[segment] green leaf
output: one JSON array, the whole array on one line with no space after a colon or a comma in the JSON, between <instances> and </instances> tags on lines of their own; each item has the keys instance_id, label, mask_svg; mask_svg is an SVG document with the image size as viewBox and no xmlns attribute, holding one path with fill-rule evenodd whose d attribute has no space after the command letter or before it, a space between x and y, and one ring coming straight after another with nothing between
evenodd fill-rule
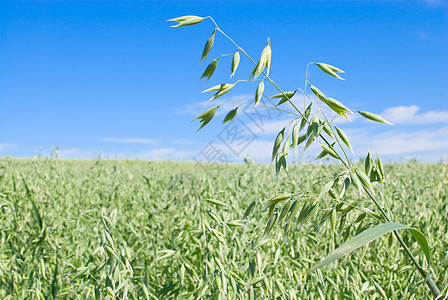
<instances>
[{"instance_id":1,"label":"green leaf","mask_svg":"<svg viewBox=\"0 0 448 300\"><path fill-rule=\"evenodd\" d=\"M368 119L374 121L391 125L393 125L392 123L387 121L381 117L377 115L370 112L362 111L357 111L359 114Z\"/></svg>"},{"instance_id":2,"label":"green leaf","mask_svg":"<svg viewBox=\"0 0 448 300\"><path fill-rule=\"evenodd\" d=\"M168 21L174 21L179 23L170 27L182 27L194 25L199 23L206 19L198 16L190 15L186 15L188 16L184 16L171 19L167 20Z\"/></svg>"},{"instance_id":3,"label":"green leaf","mask_svg":"<svg viewBox=\"0 0 448 300\"><path fill-rule=\"evenodd\" d=\"M345 72L333 66L323 63L315 63L321 70L330 75L339 79L344 80L345 80L335 73L345 73Z\"/></svg>"},{"instance_id":4,"label":"green leaf","mask_svg":"<svg viewBox=\"0 0 448 300\"><path fill-rule=\"evenodd\" d=\"M228 112L228 113L224 119L223 123L225 123L229 121L233 120L234 116L235 117L237 113L237 111L239 107L237 107L233 109Z\"/></svg>"},{"instance_id":5,"label":"green leaf","mask_svg":"<svg viewBox=\"0 0 448 300\"><path fill-rule=\"evenodd\" d=\"M207 77L207 81L208 81L216 69L216 68L218 64L218 59L214 59L207 67L202 75L200 79Z\"/></svg>"},{"instance_id":6,"label":"green leaf","mask_svg":"<svg viewBox=\"0 0 448 300\"><path fill-rule=\"evenodd\" d=\"M260 101L264 91L264 83L265 82L261 81L258 86L256 90L255 97L255 107L257 107Z\"/></svg>"},{"instance_id":7,"label":"green leaf","mask_svg":"<svg viewBox=\"0 0 448 300\"><path fill-rule=\"evenodd\" d=\"M429 248L426 238L417 230L405 225L399 223L389 222L375 226L364 231L342 245L320 262L311 268L309 271L310 272L317 269L327 265L347 255L353 251L365 245L389 232L401 229L408 229L413 235L416 239L423 251L425 255L429 265L431 261L430 257Z\"/></svg>"},{"instance_id":8,"label":"green leaf","mask_svg":"<svg viewBox=\"0 0 448 300\"><path fill-rule=\"evenodd\" d=\"M341 139L344 143L351 151L353 154L353 151L351 145L347 136L341 129L336 126L334 126L336 130L337 133Z\"/></svg>"},{"instance_id":9,"label":"green leaf","mask_svg":"<svg viewBox=\"0 0 448 300\"><path fill-rule=\"evenodd\" d=\"M439 294L435 300L442 300L446 299L443 297L448 295L448 283Z\"/></svg>"},{"instance_id":10,"label":"green leaf","mask_svg":"<svg viewBox=\"0 0 448 300\"><path fill-rule=\"evenodd\" d=\"M201 62L206 58L212 48L213 44L214 44L215 36L215 29L212 34L208 39L204 47L203 52L201 58Z\"/></svg>"},{"instance_id":11,"label":"green leaf","mask_svg":"<svg viewBox=\"0 0 448 300\"><path fill-rule=\"evenodd\" d=\"M240 61L240 55L238 49L233 56L231 67L231 77L233 76L237 69Z\"/></svg>"}]
</instances>

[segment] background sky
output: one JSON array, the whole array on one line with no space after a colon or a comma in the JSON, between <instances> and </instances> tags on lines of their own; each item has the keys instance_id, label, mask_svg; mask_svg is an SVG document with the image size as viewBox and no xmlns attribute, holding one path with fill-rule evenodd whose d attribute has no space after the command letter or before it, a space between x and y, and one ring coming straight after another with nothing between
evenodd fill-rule
<instances>
[{"instance_id":1,"label":"background sky","mask_svg":"<svg viewBox=\"0 0 448 300\"><path fill-rule=\"evenodd\" d=\"M235 104L224 105L210 124L197 133L200 123L191 121L200 113L215 103L206 101L211 95L199 93L212 85L247 78L253 67L243 56L235 77L229 80L231 56L220 59L217 70L209 83L199 79L206 66L214 57L237 50L223 36L217 33L214 47L205 62L200 63L202 50L214 27L209 19L193 27L171 28L166 19L184 15L212 16L223 30L257 60L265 44L267 36L271 38L273 78L285 91L303 87L307 62L327 62L346 71L343 82L323 73L316 67L310 67L308 79L325 93L354 109L372 111L393 122L394 126L368 122L353 116L350 122L335 120L347 133L354 147L354 157L365 156L367 150L377 152L386 159L399 160L414 158L424 161L448 159L448 3L440 0L413 1L151 1L34 2L0 1L0 155L20 157L49 156L52 146L58 146L60 157L77 158L108 157L179 160L207 159L204 154L214 149L232 161L239 162L248 154L256 160L269 161L273 141L276 134L288 120L286 115L266 114L261 124L251 117L249 107L235 123L245 130L246 138L236 141L230 134L232 128L221 125L223 117ZM243 101L252 102L257 82L242 82L216 103ZM308 153L298 155L295 159L303 159L316 153L313 147ZM269 96L277 92L266 83L265 95ZM293 99L303 108L302 96Z\"/></svg>"}]
</instances>

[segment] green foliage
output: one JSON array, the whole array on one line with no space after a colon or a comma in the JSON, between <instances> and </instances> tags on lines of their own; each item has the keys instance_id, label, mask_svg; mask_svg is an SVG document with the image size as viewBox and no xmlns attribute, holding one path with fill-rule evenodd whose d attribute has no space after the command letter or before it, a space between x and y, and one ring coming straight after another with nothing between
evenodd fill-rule
<instances>
[{"instance_id":1,"label":"green foliage","mask_svg":"<svg viewBox=\"0 0 448 300\"><path fill-rule=\"evenodd\" d=\"M381 194L377 186L382 183L385 175L381 160L378 155L376 163L368 152L365 162L365 172L356 167L347 155L343 144L353 152L348 136L339 128L332 124L334 118L328 118L321 107L306 93L307 85L317 98L335 113L348 119L347 113L353 114L352 110L339 101L327 96L319 89L308 81L308 67L313 64L328 75L343 80L337 73L346 73L338 68L329 64L312 62L307 65L304 91L298 88L293 92L285 92L274 82L270 73L272 52L271 43L269 38L257 62L223 31L211 17L207 17L212 21L215 27L212 37L208 40L202 57L205 58L213 43L215 31L219 32L237 48L232 61L230 78L232 77L240 60L239 51L243 53L255 67L246 81L256 81L260 74L264 75L256 89L254 104L256 109L260 104L265 87L264 80L281 92L268 98L277 98L281 99L276 106L262 105L266 108L276 110L278 105L288 102L290 110L280 110L294 116L277 135L273 145L272 160L275 164L277 179L281 169L288 173L287 158L291 144L295 152L298 145L306 140L304 151L317 141L323 150L315 159L319 160L328 155L343 165L345 169L345 173L337 175L325 185L318 196L304 205L299 215L298 225L306 221L317 211L320 200L327 194L335 200L344 200L352 181L358 192L359 197L363 196L364 191L379 211L377 219L385 223L369 229L365 233L358 236L346 243L334 252L318 266L325 265L364 245L388 232L393 231L399 243L428 286L432 295L436 297L440 292L437 286L431 277L431 270L424 270L396 229L406 228L413 233L429 264L430 262L430 251L425 236L418 231L405 225L393 222L391 216L377 199ZM274 205L268 199L268 204L263 208L269 208L269 219L266 225L262 241L258 243L256 247L266 243L266 238L276 224L289 214L290 217L296 209L296 204L293 210L288 203L283 208L279 218ZM223 54L211 62L201 77L209 80L217 66L218 59L229 54ZM362 116L370 120L391 125L393 124L373 113L355 110ZM299 89L303 94L304 108L308 98L311 102L305 110L301 111L296 104L295 94ZM216 106L210 118L210 108L196 119L201 119L202 124L201 128L209 122L216 111ZM335 228L335 207L331 209L332 228ZM211 100L215 98L228 84L221 84L217 93ZM357 229L357 234L367 229L371 224ZM313 105L317 110L309 120L311 109ZM246 210L245 218L254 210L252 204L250 209ZM338 186L342 187L339 195L334 191ZM300 136L299 132L307 126L306 132ZM234 118L225 117L224 123ZM380 291L381 286L375 283L375 287ZM289 224L285 228L288 233L291 226ZM404 227L393 227L393 223ZM389 231L381 229L391 226ZM292 130L292 144L289 137ZM252 291L249 295L250 299L254 296ZM245 287L253 288L253 283ZM300 129L296 124L300 120ZM353 208L349 208L344 217ZM184 22L174 18L173 21ZM216 86L208 90L216 90ZM231 89L225 88L225 93ZM331 239L331 244L336 243ZM382 296L385 291L381 290ZM347 232L345 239L349 236Z\"/></svg>"},{"instance_id":2,"label":"green foliage","mask_svg":"<svg viewBox=\"0 0 448 300\"><path fill-rule=\"evenodd\" d=\"M0 299L110 299L158 299L197 299L201 294L203 299L248 299L251 294L257 299L372 299L379 296L375 281L389 299L411 299L426 292L424 284L409 284L419 278L395 240L382 237L350 254L351 258L307 274L309 269L346 241L380 223L377 206L359 196L357 189L348 189L345 198L334 199L326 193L317 204L313 202L322 190L317 181L327 182L344 170L337 165L289 165L290 177L277 181L271 167L266 165L228 165L215 175L200 165L191 163L108 161L99 160L75 161L52 159L23 160L2 158L0 165ZM383 196L388 199L390 213L403 223L427 233L428 242L433 246L432 269L442 287L448 283L447 258L448 241L442 237L448 233L448 188L446 164L409 164L383 165L386 174ZM412 234L405 230L403 238L410 245L418 245ZM424 252L415 251L420 262L426 267ZM245 209L254 203L250 213L241 222ZM261 207L269 203L274 204L261 212ZM272 216L272 227L265 227ZM335 186L335 191L338 195L342 187ZM268 228L268 236L262 239Z\"/></svg>"}]
</instances>

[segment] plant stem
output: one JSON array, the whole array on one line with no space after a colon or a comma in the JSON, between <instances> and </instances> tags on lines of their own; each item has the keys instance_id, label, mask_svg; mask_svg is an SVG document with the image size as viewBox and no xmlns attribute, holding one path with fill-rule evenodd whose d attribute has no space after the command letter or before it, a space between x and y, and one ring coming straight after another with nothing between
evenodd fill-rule
<instances>
[{"instance_id":1,"label":"plant stem","mask_svg":"<svg viewBox=\"0 0 448 300\"><path fill-rule=\"evenodd\" d=\"M426 273L420 265L417 260L403 240L401 236L397 231L393 231L394 234L406 253L421 275L423 277L433 296L436 297L441 293L437 286L432 279L429 274ZM388 222L392 221L373 195L370 190L364 187L364 189L368 195L378 208L383 216L385 217Z\"/></svg>"},{"instance_id":2,"label":"plant stem","mask_svg":"<svg viewBox=\"0 0 448 300\"><path fill-rule=\"evenodd\" d=\"M397 231L393 231L394 234L406 253L413 263L421 275L423 277L433 296L436 297L441 293L437 286L432 279L429 274L426 273L420 265L417 260L403 240L401 236ZM249 58L254 65L257 64L243 49L226 34L221 30L213 18L209 17L216 27L216 29L220 32L227 38L244 54ZM278 89L298 113L302 118L304 117L302 113L295 105L285 94L279 86L263 71L263 73L273 86ZM365 191L375 204L388 222L393 222L379 203L371 192L371 191L364 187ZM344 166L349 170L349 161L345 162L340 156L339 160L344 164ZM320 136L327 145L331 147L330 143L326 140L324 136L320 135ZM338 144L344 153L348 161L348 158L342 146L339 142L336 137ZM304 97L306 97L306 90L307 78L305 82ZM308 63L306 73L307 71L306 77L308 74L308 68L311 63ZM308 123L310 122L306 120Z\"/></svg>"}]
</instances>

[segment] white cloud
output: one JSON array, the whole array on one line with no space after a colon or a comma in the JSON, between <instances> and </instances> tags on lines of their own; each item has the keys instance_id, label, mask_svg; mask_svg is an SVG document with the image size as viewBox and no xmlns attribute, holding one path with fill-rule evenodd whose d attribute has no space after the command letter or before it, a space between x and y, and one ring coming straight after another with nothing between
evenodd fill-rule
<instances>
[{"instance_id":1,"label":"white cloud","mask_svg":"<svg viewBox=\"0 0 448 300\"><path fill-rule=\"evenodd\" d=\"M255 122L250 123L247 125L250 130L255 134L277 134L284 126L288 124L288 120L279 120L275 121L264 121L263 123Z\"/></svg>"},{"instance_id":2,"label":"white cloud","mask_svg":"<svg viewBox=\"0 0 448 300\"><path fill-rule=\"evenodd\" d=\"M4 154L9 150L10 150L17 147L17 145L13 144L0 144L0 153L5 152Z\"/></svg>"},{"instance_id":3,"label":"white cloud","mask_svg":"<svg viewBox=\"0 0 448 300\"><path fill-rule=\"evenodd\" d=\"M362 129L352 130L347 130L347 134L350 139L355 151L355 155L364 155L369 150L376 152L383 155L401 155L414 153L415 154L433 151L448 152L448 127L443 127L439 129L424 129L416 131L405 131L393 129L377 134ZM434 160L437 161L440 157L435 157Z\"/></svg>"},{"instance_id":4,"label":"white cloud","mask_svg":"<svg viewBox=\"0 0 448 300\"><path fill-rule=\"evenodd\" d=\"M97 157L99 156L100 152L94 153L81 149L77 148L72 148L70 149L61 149L58 151L58 155L60 158L75 159L83 159Z\"/></svg>"},{"instance_id":5,"label":"white cloud","mask_svg":"<svg viewBox=\"0 0 448 300\"><path fill-rule=\"evenodd\" d=\"M395 124L424 124L439 123L448 122L448 111L430 111L422 113L418 112L422 109L416 105L411 105L409 106L402 106L392 107L385 110L381 115L383 117L387 120Z\"/></svg>"},{"instance_id":6,"label":"white cloud","mask_svg":"<svg viewBox=\"0 0 448 300\"><path fill-rule=\"evenodd\" d=\"M0 151L1 151L8 148L15 146L11 144L0 144Z\"/></svg>"},{"instance_id":7,"label":"white cloud","mask_svg":"<svg viewBox=\"0 0 448 300\"><path fill-rule=\"evenodd\" d=\"M155 139L135 138L101 138L100 141L107 142L117 143L136 144L153 144L158 142L159 141Z\"/></svg>"},{"instance_id":8,"label":"white cloud","mask_svg":"<svg viewBox=\"0 0 448 300\"><path fill-rule=\"evenodd\" d=\"M195 152L189 151L184 151L174 148L159 148L161 149L156 149L148 151L144 151L133 154L125 154L123 153L118 157L123 158L128 158L144 160L189 160Z\"/></svg>"},{"instance_id":9,"label":"white cloud","mask_svg":"<svg viewBox=\"0 0 448 300\"><path fill-rule=\"evenodd\" d=\"M192 140L182 139L183 138L179 139L176 139L171 141L172 144L177 145L192 145L197 144L197 142Z\"/></svg>"}]
</instances>

